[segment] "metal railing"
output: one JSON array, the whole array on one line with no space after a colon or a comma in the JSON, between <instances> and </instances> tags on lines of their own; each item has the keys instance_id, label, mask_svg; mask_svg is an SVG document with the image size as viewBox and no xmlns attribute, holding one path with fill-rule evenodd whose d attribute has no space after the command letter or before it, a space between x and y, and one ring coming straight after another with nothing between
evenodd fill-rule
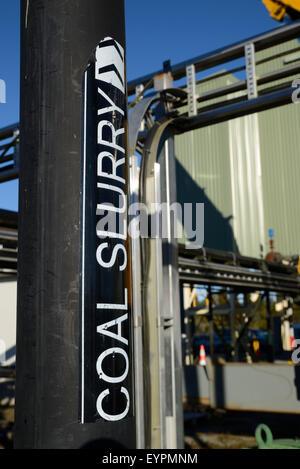
<instances>
[{"instance_id":1,"label":"metal railing","mask_svg":"<svg viewBox=\"0 0 300 469\"><path fill-rule=\"evenodd\" d=\"M18 178L18 174L19 170L18 165L18 159L19 137L19 124L14 124L0 130L0 182L3 182Z\"/></svg>"}]
</instances>

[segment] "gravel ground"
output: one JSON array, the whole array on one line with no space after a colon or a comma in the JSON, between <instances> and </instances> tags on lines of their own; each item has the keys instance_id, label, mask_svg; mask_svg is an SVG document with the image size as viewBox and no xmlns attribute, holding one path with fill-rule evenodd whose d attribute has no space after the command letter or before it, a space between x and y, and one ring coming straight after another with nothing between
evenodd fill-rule
<instances>
[{"instance_id":1,"label":"gravel ground","mask_svg":"<svg viewBox=\"0 0 300 469\"><path fill-rule=\"evenodd\" d=\"M261 423L265 423L270 427L274 438L281 438L300 439L300 415L266 413L260 412L246 412L234 411L214 410L200 406L194 409L188 408L185 413L185 447L192 449L231 449L252 448L256 446L256 441L254 435L256 427Z\"/></svg>"}]
</instances>

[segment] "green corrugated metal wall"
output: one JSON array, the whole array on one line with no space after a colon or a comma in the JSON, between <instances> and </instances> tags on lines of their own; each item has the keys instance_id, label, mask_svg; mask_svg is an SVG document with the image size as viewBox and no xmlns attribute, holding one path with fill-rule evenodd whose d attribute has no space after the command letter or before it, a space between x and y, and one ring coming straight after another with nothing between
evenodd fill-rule
<instances>
[{"instance_id":1,"label":"green corrugated metal wall","mask_svg":"<svg viewBox=\"0 0 300 469\"><path fill-rule=\"evenodd\" d=\"M298 182L300 171L300 104L292 104L204 128L175 137L175 150L177 165L177 181L178 201L183 202L205 202L205 237L204 246L218 249L234 251L246 255L258 257L269 252L268 229L273 227L275 234L275 249L285 255L300 253L300 221L299 210L300 200ZM300 60L300 42L292 41L256 54L257 75L284 67L287 58L291 59L293 63ZM216 76L211 81L200 84L197 89L198 93L217 88L236 81L235 77L229 75L220 77ZM275 54L277 58L260 64L260 60ZM293 51L282 55L283 51ZM284 80L291 82L292 78Z\"/></svg>"}]
</instances>

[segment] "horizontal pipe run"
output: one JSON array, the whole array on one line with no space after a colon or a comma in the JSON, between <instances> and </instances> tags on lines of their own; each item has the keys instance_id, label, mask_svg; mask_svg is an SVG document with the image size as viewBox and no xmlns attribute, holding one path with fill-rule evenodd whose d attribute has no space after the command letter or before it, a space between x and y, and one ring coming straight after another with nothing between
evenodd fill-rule
<instances>
[{"instance_id":1,"label":"horizontal pipe run","mask_svg":"<svg viewBox=\"0 0 300 469\"><path fill-rule=\"evenodd\" d=\"M251 100L246 100L214 109L212 110L200 113L196 116L192 117L178 117L174 122L175 131L179 134L225 121L246 115L266 110L283 105L288 104L292 102L292 94L294 89L289 87L266 95L263 95Z\"/></svg>"}]
</instances>

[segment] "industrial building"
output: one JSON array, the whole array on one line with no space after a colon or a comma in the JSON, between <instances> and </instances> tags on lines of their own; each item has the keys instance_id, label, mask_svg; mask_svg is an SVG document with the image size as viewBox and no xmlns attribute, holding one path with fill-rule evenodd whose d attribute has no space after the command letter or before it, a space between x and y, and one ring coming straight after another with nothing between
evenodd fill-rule
<instances>
[{"instance_id":1,"label":"industrial building","mask_svg":"<svg viewBox=\"0 0 300 469\"><path fill-rule=\"evenodd\" d=\"M205 202L205 247L229 251L258 258L263 257L270 251L269 230L273 228L274 234L275 250L285 256L297 255L300 251L299 240L299 226L297 189L300 164L298 155L299 139L298 131L300 115L297 103L238 118L186 133L175 138L175 154L177 162L177 175L178 201L183 202ZM258 76L291 66L300 66L300 44L298 40L292 40L256 53L256 72ZM206 93L223 88L245 78L236 61L231 65L231 69L238 69L235 74L222 70L202 78L201 74L196 90L197 95L204 98ZM207 99L200 100L200 110L224 98ZM226 95L227 99L242 96L245 92L240 91ZM272 82L273 87L285 82L285 78ZM297 68L289 80L297 78ZM264 83L257 88L261 91L268 85Z\"/></svg>"}]
</instances>

